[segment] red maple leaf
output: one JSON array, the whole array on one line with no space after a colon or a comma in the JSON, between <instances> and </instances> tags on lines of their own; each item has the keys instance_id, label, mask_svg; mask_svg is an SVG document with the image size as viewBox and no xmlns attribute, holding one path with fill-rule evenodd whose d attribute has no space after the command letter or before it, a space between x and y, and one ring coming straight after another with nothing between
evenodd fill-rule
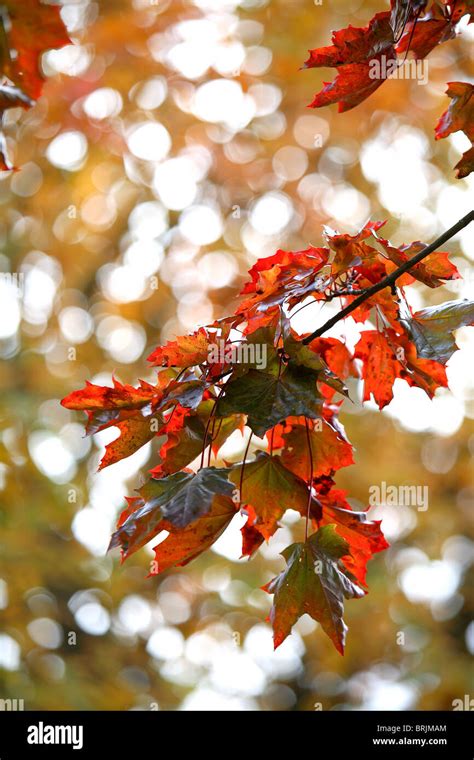
<instances>
[{"instance_id":1,"label":"red maple leaf","mask_svg":"<svg viewBox=\"0 0 474 760\"><path fill-rule=\"evenodd\" d=\"M380 87L387 76L379 75L384 71L383 67L376 68L384 56L387 61L396 59L393 30L390 23L390 12L382 12L375 15L366 27L359 28L351 26L333 33L332 45L310 51L310 56L303 66L307 68L322 67L335 67L339 70L336 79L331 83L325 83L324 87L315 97L309 107L315 108L337 103L339 112L350 110L368 97ZM378 71L379 76L373 75Z\"/></svg>"},{"instance_id":2,"label":"red maple leaf","mask_svg":"<svg viewBox=\"0 0 474 760\"><path fill-rule=\"evenodd\" d=\"M448 136L458 131L463 131L472 143L474 143L474 85L464 82L450 82L448 85L447 94L452 101L449 107L442 115L435 128L435 135L437 140ZM456 167L458 178L467 177L474 169L474 145L462 157Z\"/></svg>"}]
</instances>

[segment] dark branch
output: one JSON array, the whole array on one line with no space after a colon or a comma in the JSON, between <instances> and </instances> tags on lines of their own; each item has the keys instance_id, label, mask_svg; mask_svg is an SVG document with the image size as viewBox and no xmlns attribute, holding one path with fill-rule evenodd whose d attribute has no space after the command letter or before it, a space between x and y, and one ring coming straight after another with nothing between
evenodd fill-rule
<instances>
[{"instance_id":1,"label":"dark branch","mask_svg":"<svg viewBox=\"0 0 474 760\"><path fill-rule=\"evenodd\" d=\"M398 268L392 273L384 278L373 286L367 289L350 304L328 320L328 321L315 331L303 339L302 343L306 345L316 338L322 335L340 320L346 317L363 303L380 291L387 287L393 288L397 279L416 265L450 239L474 220L474 209L465 216L433 242Z\"/></svg>"}]
</instances>

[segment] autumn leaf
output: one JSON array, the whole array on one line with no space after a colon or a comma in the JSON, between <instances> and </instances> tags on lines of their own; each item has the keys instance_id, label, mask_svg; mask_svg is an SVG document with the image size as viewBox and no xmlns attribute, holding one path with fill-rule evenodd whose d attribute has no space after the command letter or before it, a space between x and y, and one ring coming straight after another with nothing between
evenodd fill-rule
<instances>
[{"instance_id":1,"label":"autumn leaf","mask_svg":"<svg viewBox=\"0 0 474 760\"><path fill-rule=\"evenodd\" d=\"M41 68L41 57L44 52L53 48L60 48L71 42L61 19L59 7L44 4L38 0L23 0L19 2L12 0L5 0L2 6L3 11L0 17L0 45L1 53L0 74L3 80L0 86L0 120L5 110L16 107L30 108L41 94L44 82L44 78ZM16 169L8 157L5 136L0 129L0 171L11 171Z\"/></svg>"},{"instance_id":2,"label":"autumn leaf","mask_svg":"<svg viewBox=\"0 0 474 760\"><path fill-rule=\"evenodd\" d=\"M252 507L256 515L255 528L268 540L276 530L279 520L287 509L291 508L301 512L308 501L308 488L304 481L284 466L280 457L260 453L255 461L237 466L229 473L229 479L237 488L241 489L240 495L241 503Z\"/></svg>"},{"instance_id":3,"label":"autumn leaf","mask_svg":"<svg viewBox=\"0 0 474 760\"><path fill-rule=\"evenodd\" d=\"M351 578L341 566L340 560L349 553L349 544L335 532L335 525L327 525L312 535L306 543L296 543L286 548L282 553L287 563L287 568L263 588L274 596L273 606L270 615L273 631L274 647L278 647L290 633L293 626L302 615L306 613L319 623L332 641L339 653L343 655L347 628L343 620L344 598L359 598L364 595L363 591Z\"/></svg>"},{"instance_id":4,"label":"autumn leaf","mask_svg":"<svg viewBox=\"0 0 474 760\"><path fill-rule=\"evenodd\" d=\"M472 143L474 143L474 85L466 82L450 82L448 85L447 94L451 99L451 104L441 117L435 128L435 136L437 140L448 136L458 131L463 131ZM458 178L464 178L474 171L474 145L463 156L456 167Z\"/></svg>"},{"instance_id":5,"label":"autumn leaf","mask_svg":"<svg viewBox=\"0 0 474 760\"><path fill-rule=\"evenodd\" d=\"M450 262L448 252L437 251L429 255L422 261L415 265L404 275L398 281L398 286L404 286L417 280L432 288L443 286L443 281L448 281L459 279L460 275L455 265ZM410 244L397 247L392 246L389 241L377 237L379 241L383 246L388 257L394 265L393 270L404 264L426 247L424 243L417 241Z\"/></svg>"},{"instance_id":6,"label":"autumn leaf","mask_svg":"<svg viewBox=\"0 0 474 760\"><path fill-rule=\"evenodd\" d=\"M102 410L125 409L140 409L154 399L162 398L162 392L156 387L142 381L139 388L124 384L113 378L114 387L99 386L87 381L85 388L73 392L61 401L62 406L72 410Z\"/></svg>"},{"instance_id":7,"label":"autumn leaf","mask_svg":"<svg viewBox=\"0 0 474 760\"><path fill-rule=\"evenodd\" d=\"M60 48L71 43L60 14L60 6L47 5L37 0L23 0L19 3L15 0L4 0L11 24L11 28L8 34L8 40L11 49L16 51L16 56L6 67L3 73L7 75L29 98L36 100L41 94L44 82L44 78L41 68L41 56L47 50Z\"/></svg>"},{"instance_id":8,"label":"autumn leaf","mask_svg":"<svg viewBox=\"0 0 474 760\"><path fill-rule=\"evenodd\" d=\"M61 401L63 406L69 409L86 411L89 419L86 429L88 436L112 426L118 427L118 436L106 446L106 451L99 465L100 470L131 455L152 439L156 434L160 423L156 412L164 393L160 388L141 381L139 388L122 384L114 378L114 387L99 386L86 382L85 388L74 392Z\"/></svg>"},{"instance_id":9,"label":"autumn leaf","mask_svg":"<svg viewBox=\"0 0 474 760\"><path fill-rule=\"evenodd\" d=\"M113 378L114 387L98 386L87 381L85 388L73 392L61 401L62 405L68 409L102 413L108 410L131 410L148 408L148 415L153 411L165 410L179 403L182 407L196 408L202 400L206 385L201 379L184 379L180 382L168 378L163 382L155 386L141 380L138 388L129 385L125 385ZM112 414L109 419L113 419Z\"/></svg>"},{"instance_id":10,"label":"autumn leaf","mask_svg":"<svg viewBox=\"0 0 474 760\"><path fill-rule=\"evenodd\" d=\"M418 357L416 346L407 339L399 339L399 343L403 349L405 366L409 370L408 374L403 374L403 378L409 385L418 387L425 391L431 399L434 395L436 390L440 387L448 387L448 381L445 366L440 362L433 360Z\"/></svg>"},{"instance_id":11,"label":"autumn leaf","mask_svg":"<svg viewBox=\"0 0 474 760\"><path fill-rule=\"evenodd\" d=\"M202 364L207 359L210 345L215 342L215 338L210 336L204 328L199 328L198 331L190 335L178 337L176 341L168 342L164 347L159 347L148 357L148 361L157 366L175 367L186 368Z\"/></svg>"},{"instance_id":12,"label":"autumn leaf","mask_svg":"<svg viewBox=\"0 0 474 760\"><path fill-rule=\"evenodd\" d=\"M280 250L272 256L260 259L256 263L249 271L252 280L244 286L240 294L250 296L242 302L240 306L240 312L247 312L253 308L264 310L277 306L288 300L307 295L317 290L319 286L314 276L324 267L330 255L328 249L311 247L303 251L291 252Z\"/></svg>"},{"instance_id":13,"label":"autumn leaf","mask_svg":"<svg viewBox=\"0 0 474 760\"><path fill-rule=\"evenodd\" d=\"M463 8L466 4L460 1L459 8L453 10L440 2L434 2L427 13L421 18L414 17L406 26L404 33L397 45L397 53L406 54L409 50L416 59L423 59L438 45L451 39L456 36L456 25L460 19L467 11Z\"/></svg>"},{"instance_id":14,"label":"autumn leaf","mask_svg":"<svg viewBox=\"0 0 474 760\"><path fill-rule=\"evenodd\" d=\"M376 222L368 222L355 235L345 234L340 234L326 227L324 231L325 237L330 247L334 254L331 264L331 269L333 276L352 268L364 264L370 266L378 263L378 251L373 246L369 246L366 241L385 225L387 221L378 221Z\"/></svg>"},{"instance_id":15,"label":"autumn leaf","mask_svg":"<svg viewBox=\"0 0 474 760\"><path fill-rule=\"evenodd\" d=\"M157 419L153 416L144 416L139 412L123 420L116 421L115 425L118 429L119 433L118 437L106 445L106 451L99 465L100 470L121 460L133 454L155 437L157 429Z\"/></svg>"},{"instance_id":16,"label":"autumn leaf","mask_svg":"<svg viewBox=\"0 0 474 760\"><path fill-rule=\"evenodd\" d=\"M348 466L354 463L351 444L325 420L321 418L314 424L308 423L308 433L305 426L299 425L293 426L290 431L283 436L285 445L281 455L282 464L301 478L308 479L310 470L310 455L309 446L311 446L312 474L313 478L323 475L327 475L343 467Z\"/></svg>"},{"instance_id":17,"label":"autumn leaf","mask_svg":"<svg viewBox=\"0 0 474 760\"><path fill-rule=\"evenodd\" d=\"M389 546L381 530L381 521L370 520L366 512L352 510L345 497L345 492L337 489L331 489L327 494L317 494L322 507L322 516L319 522L321 526L334 524L337 533L347 541L350 551L341 561L349 572L355 577L361 586L366 587L367 563L375 554L384 550Z\"/></svg>"},{"instance_id":18,"label":"autumn leaf","mask_svg":"<svg viewBox=\"0 0 474 760\"><path fill-rule=\"evenodd\" d=\"M383 334L376 331L364 331L356 348L355 357L362 361L362 376L364 380L364 393L363 400L370 400L371 393L381 409L393 399L393 384L397 378L403 379L411 386L420 387L432 398L438 387L447 387L446 370L439 360L425 359L422 354L417 352L416 345L410 342L406 334L396 334L393 330L387 329ZM402 321L407 325L407 320Z\"/></svg>"},{"instance_id":19,"label":"autumn leaf","mask_svg":"<svg viewBox=\"0 0 474 760\"><path fill-rule=\"evenodd\" d=\"M388 341L386 336L376 330L363 331L360 339L355 348L355 358L361 359L363 363L362 376L364 380L364 388L363 401L370 400L371 394L381 410L393 399L393 386L396 379L402 376L402 365L398 362L393 348Z\"/></svg>"},{"instance_id":20,"label":"autumn leaf","mask_svg":"<svg viewBox=\"0 0 474 760\"><path fill-rule=\"evenodd\" d=\"M247 520L241 529L242 543L242 557L251 557L258 550L265 540L263 535L258 529L255 524L257 520L257 516L253 507L247 505L242 511L247 515Z\"/></svg>"},{"instance_id":21,"label":"autumn leaf","mask_svg":"<svg viewBox=\"0 0 474 760\"><path fill-rule=\"evenodd\" d=\"M162 417L157 413L172 406L184 406L195 407L200 403L203 393L203 384L199 381L190 381L179 384L171 381L166 389L153 386L142 381L139 388L122 384L114 379L114 388L93 385L89 382L84 389L72 393L61 402L67 409L86 410L90 418L85 432L91 434L112 426L117 426L120 435L106 446L106 452L100 464L100 470L134 453L154 437L163 423Z\"/></svg>"},{"instance_id":22,"label":"autumn leaf","mask_svg":"<svg viewBox=\"0 0 474 760\"><path fill-rule=\"evenodd\" d=\"M171 420L159 430L159 435L166 435L166 440L161 447L159 453L161 461L151 472L153 478L160 478L175 473L189 465L202 451L205 429L204 425L198 416L190 416L183 410L173 413Z\"/></svg>"},{"instance_id":23,"label":"autumn leaf","mask_svg":"<svg viewBox=\"0 0 474 760\"><path fill-rule=\"evenodd\" d=\"M474 101L473 97L474 89L474 85L466 82L450 82L448 85L447 94L452 101L447 110L441 117L435 129L437 139L444 138L455 132L460 130L464 131L472 141L474 138Z\"/></svg>"},{"instance_id":24,"label":"autumn leaf","mask_svg":"<svg viewBox=\"0 0 474 760\"><path fill-rule=\"evenodd\" d=\"M323 67L337 67L338 74L332 83L326 83L321 91L315 97L309 107L315 108L337 103L339 112L350 110L363 101L379 88L386 78L383 69L379 67L378 76L374 76L375 70L383 55L387 60L396 59L393 31L391 25L389 12L382 12L375 15L366 27L359 28L351 26L333 33L332 45L310 51L310 57L304 64L306 68Z\"/></svg>"},{"instance_id":25,"label":"autumn leaf","mask_svg":"<svg viewBox=\"0 0 474 760\"><path fill-rule=\"evenodd\" d=\"M346 345L336 338L317 338L307 345L312 351L321 356L331 371L338 377L342 379L346 379L350 376L356 376L356 372L354 367L353 358Z\"/></svg>"},{"instance_id":26,"label":"autumn leaf","mask_svg":"<svg viewBox=\"0 0 474 760\"><path fill-rule=\"evenodd\" d=\"M155 557L150 575L157 575L172 567L186 565L209 548L227 528L236 513L236 507L231 498L217 494L213 499L211 507L207 513L183 528L178 528L164 519L161 523L161 529L170 532L165 540L154 547Z\"/></svg>"}]
</instances>

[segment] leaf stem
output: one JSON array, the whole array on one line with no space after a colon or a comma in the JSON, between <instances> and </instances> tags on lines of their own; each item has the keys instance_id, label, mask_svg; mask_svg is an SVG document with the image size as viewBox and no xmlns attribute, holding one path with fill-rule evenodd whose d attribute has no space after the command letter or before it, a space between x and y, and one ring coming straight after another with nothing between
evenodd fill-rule
<instances>
[{"instance_id":1,"label":"leaf stem","mask_svg":"<svg viewBox=\"0 0 474 760\"><path fill-rule=\"evenodd\" d=\"M249 449L251 441L253 436L253 432L251 432L247 443L243 458L242 466L240 475L239 486L239 507L241 507L242 501L242 494L243 484L244 470Z\"/></svg>"},{"instance_id":2,"label":"leaf stem","mask_svg":"<svg viewBox=\"0 0 474 760\"><path fill-rule=\"evenodd\" d=\"M212 454L212 444L213 446L215 431L216 419L214 416L212 423L212 429L211 431L209 444L208 459L207 466L210 467L211 458Z\"/></svg>"},{"instance_id":3,"label":"leaf stem","mask_svg":"<svg viewBox=\"0 0 474 760\"><path fill-rule=\"evenodd\" d=\"M204 460L206 447L206 443L208 435L210 425L213 420L216 410L218 402L221 396L225 389L225 383L221 388L216 398L212 409L208 418L204 434L203 443L203 447L201 455L200 469L202 469L204 465ZM210 445L212 447L212 435Z\"/></svg>"},{"instance_id":4,"label":"leaf stem","mask_svg":"<svg viewBox=\"0 0 474 760\"><path fill-rule=\"evenodd\" d=\"M273 428L271 432L270 439L270 456L272 456L273 455L274 441L275 428Z\"/></svg>"},{"instance_id":5,"label":"leaf stem","mask_svg":"<svg viewBox=\"0 0 474 760\"><path fill-rule=\"evenodd\" d=\"M474 221L474 210L471 211L429 245L380 281L368 289L351 303L331 318L319 328L303 339L302 343L306 345L316 338L320 336L342 319L346 317L350 314L363 303L377 293L387 287L393 287L397 279L402 275L407 272L473 221Z\"/></svg>"},{"instance_id":6,"label":"leaf stem","mask_svg":"<svg viewBox=\"0 0 474 760\"><path fill-rule=\"evenodd\" d=\"M311 443L309 431L308 419L305 416L305 423L309 457L309 463L310 467L308 487L308 499L306 516L305 531L305 543L307 542L308 536L308 531L310 515L310 512L312 497L313 465L313 459Z\"/></svg>"}]
</instances>

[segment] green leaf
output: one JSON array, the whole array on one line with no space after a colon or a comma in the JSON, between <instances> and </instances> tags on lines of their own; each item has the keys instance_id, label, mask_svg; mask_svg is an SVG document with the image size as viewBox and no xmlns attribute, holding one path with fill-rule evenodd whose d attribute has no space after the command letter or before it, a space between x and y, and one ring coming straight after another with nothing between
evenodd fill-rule
<instances>
[{"instance_id":1,"label":"green leaf","mask_svg":"<svg viewBox=\"0 0 474 760\"><path fill-rule=\"evenodd\" d=\"M262 452L255 461L234 468L229 475L229 479L239 488L242 478L241 503L252 506L257 516L256 527L267 540L273 535L277 526L277 522L288 508L292 508L298 511L304 511L308 500L308 487L301 479L284 467L279 456L271 456Z\"/></svg>"},{"instance_id":2,"label":"green leaf","mask_svg":"<svg viewBox=\"0 0 474 760\"><path fill-rule=\"evenodd\" d=\"M318 372L327 369L327 365L319 354L304 344L299 335L297 339L294 333L290 329L284 337L284 350L297 364L308 368Z\"/></svg>"},{"instance_id":3,"label":"green leaf","mask_svg":"<svg viewBox=\"0 0 474 760\"><path fill-rule=\"evenodd\" d=\"M275 331L267 327L263 327L258 329L246 336L246 341L241 344L242 348L246 342L250 346L258 346L260 349L260 362L246 362L245 366L249 369L263 370L270 374L278 374L279 366L279 355L274 345L275 335ZM264 360L264 366L261 365L262 359ZM256 360L257 354L254 355Z\"/></svg>"},{"instance_id":4,"label":"green leaf","mask_svg":"<svg viewBox=\"0 0 474 760\"><path fill-rule=\"evenodd\" d=\"M474 301L461 300L447 302L438 306L430 307L417 312L409 318L402 320L416 345L418 356L422 358L434 360L444 365L458 348L453 336L453 332L463 326L474 325Z\"/></svg>"},{"instance_id":5,"label":"green leaf","mask_svg":"<svg viewBox=\"0 0 474 760\"><path fill-rule=\"evenodd\" d=\"M287 563L287 568L263 588L266 592L274 594L274 601L270 616L273 627L275 649L279 646L290 633L293 626L302 615L307 613L320 624L339 652L343 655L347 627L343 620L344 598L361 598L364 592L343 569L338 560L350 553L348 543L336 533L334 525L327 525L312 535L306 543L296 543L283 550L282 555Z\"/></svg>"},{"instance_id":6,"label":"green leaf","mask_svg":"<svg viewBox=\"0 0 474 760\"><path fill-rule=\"evenodd\" d=\"M244 375L232 380L227 384L224 397L218 402L217 413L221 416L233 413L244 413L248 415L247 423L254 433L260 437L268 430L289 416L306 416L312 418L320 416L322 404L316 385L318 374L303 367L294 367L290 364L282 370L280 377L253 369Z\"/></svg>"},{"instance_id":7,"label":"green leaf","mask_svg":"<svg viewBox=\"0 0 474 760\"><path fill-rule=\"evenodd\" d=\"M341 379L333 372L329 368L323 357L309 346L304 345L302 341L304 336L299 336L290 329L288 321L284 326L283 333L285 353L290 357L290 361L294 362L298 365L311 369L319 374L317 379L319 383L323 382L348 398L348 390Z\"/></svg>"}]
</instances>

